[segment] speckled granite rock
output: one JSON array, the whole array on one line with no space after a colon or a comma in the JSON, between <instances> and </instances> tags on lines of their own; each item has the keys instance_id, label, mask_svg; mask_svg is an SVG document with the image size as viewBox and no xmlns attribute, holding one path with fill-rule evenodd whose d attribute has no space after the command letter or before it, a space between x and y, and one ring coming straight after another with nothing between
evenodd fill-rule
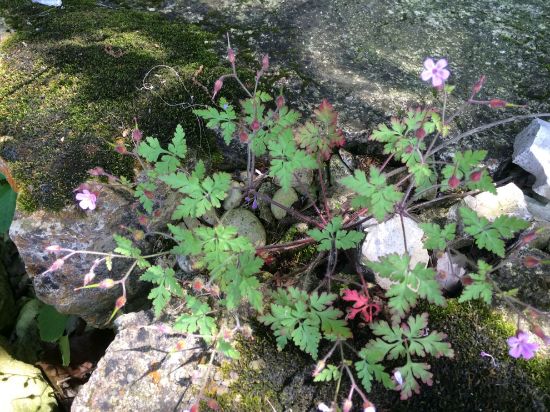
<instances>
[{"instance_id":1,"label":"speckled granite rock","mask_svg":"<svg viewBox=\"0 0 550 412\"><path fill-rule=\"evenodd\" d=\"M154 323L152 311L127 314L120 317L115 321L117 335L98 364L90 379L81 389L75 399L71 409L74 412L112 412L145 411L151 412L182 411L188 407L188 403L192 400L193 392L190 387L198 369L198 356L203 350L194 337L184 339L181 335L164 333L165 324ZM183 345L184 350L171 352L178 344Z\"/></svg>"},{"instance_id":2,"label":"speckled granite rock","mask_svg":"<svg viewBox=\"0 0 550 412\"><path fill-rule=\"evenodd\" d=\"M119 286L107 290L101 290L96 288L74 291L77 287L82 286L83 276L89 271L95 256L76 255L66 260L65 265L56 271L44 273L55 260L55 255L44 251L48 245L59 245L65 248L85 250L111 251L116 247L112 235L120 232L121 225L128 227L137 227L137 219L130 206L133 200L126 197L105 187L98 199L97 208L93 211L84 211L75 206L66 207L59 213L40 211L29 214L18 213L10 229L10 236L16 245L25 264L27 272L32 279L36 295L41 300L55 307L61 313L79 315L91 325L98 327L103 326L113 309L116 298L122 294ZM137 281L137 276L130 276L127 286L128 305L125 309L140 308L146 301L148 283ZM119 279L132 262L114 258L112 272L108 272L102 263L96 270L97 281L107 278ZM161 208L162 214L156 222L166 222L173 208ZM146 239L136 244L145 252L151 249L152 245ZM165 202L169 205L176 202Z\"/></svg>"}]
</instances>

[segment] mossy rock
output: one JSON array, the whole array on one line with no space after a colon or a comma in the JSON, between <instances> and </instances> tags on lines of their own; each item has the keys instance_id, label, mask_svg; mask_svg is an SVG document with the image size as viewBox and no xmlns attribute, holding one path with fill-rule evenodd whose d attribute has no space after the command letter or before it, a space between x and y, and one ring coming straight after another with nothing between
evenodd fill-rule
<instances>
[{"instance_id":1,"label":"mossy rock","mask_svg":"<svg viewBox=\"0 0 550 412\"><path fill-rule=\"evenodd\" d=\"M223 41L223 33L210 33L195 25L170 20L164 15L142 11L101 7L91 0L65 0L63 8L51 9L20 0L3 3L0 9L16 32L1 43L2 60L0 64L0 137L0 156L7 160L22 188L19 198L19 206L30 211L38 208L59 209L72 200L75 187L87 178L87 170L99 165L112 174L132 176L133 162L129 156L123 157L112 150L115 142L122 138L123 130L133 126L135 116L145 134L156 136L164 142L170 139L177 124L183 124L189 144L203 158L216 152L212 136L200 129L189 105L209 103L209 95L191 81L194 73L202 66L198 80L209 87L219 75L228 71L217 48L217 41ZM224 89L225 96L240 96L229 83ZM182 106L173 106L167 103L189 103ZM144 80L147 73L155 67L149 77Z\"/></svg>"}]
</instances>

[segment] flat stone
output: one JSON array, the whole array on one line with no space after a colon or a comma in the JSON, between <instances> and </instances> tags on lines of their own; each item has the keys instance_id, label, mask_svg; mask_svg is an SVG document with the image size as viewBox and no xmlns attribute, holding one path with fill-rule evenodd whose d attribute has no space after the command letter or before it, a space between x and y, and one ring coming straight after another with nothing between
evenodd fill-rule
<instances>
[{"instance_id":1,"label":"flat stone","mask_svg":"<svg viewBox=\"0 0 550 412\"><path fill-rule=\"evenodd\" d=\"M534 175L536 179L533 188L536 193L550 200L550 123L540 119L536 119L516 137L514 144L513 162Z\"/></svg>"},{"instance_id":2,"label":"flat stone","mask_svg":"<svg viewBox=\"0 0 550 412\"><path fill-rule=\"evenodd\" d=\"M196 373L201 367L198 363L198 356L202 350L195 337L183 337L179 334L172 333L166 324L153 321L153 315L151 311L127 314L120 317L114 322L118 333L87 382L78 393L71 408L72 412L96 412L111 411L115 412L138 411L171 411L187 409L192 401L193 392L189 389ZM184 350L177 351L175 346L181 346Z\"/></svg>"},{"instance_id":3,"label":"flat stone","mask_svg":"<svg viewBox=\"0 0 550 412\"><path fill-rule=\"evenodd\" d=\"M364 230L367 234L362 246L362 252L361 261L364 265L369 261L380 261L381 257L394 253L401 255L405 255L405 250L403 234L400 217L397 215L385 222L366 227ZM407 246L407 250L411 257L410 266L413 268L419 263L427 265L429 261L429 256L428 251L424 248L422 240L424 233L415 221L405 216L403 220L405 231ZM387 289L392 285L390 280L379 277L375 272L375 278L377 282L382 288ZM374 223L376 221L368 221L366 225Z\"/></svg>"},{"instance_id":4,"label":"flat stone","mask_svg":"<svg viewBox=\"0 0 550 412\"><path fill-rule=\"evenodd\" d=\"M465 205L476 212L480 216L484 217L493 222L498 216L503 215L512 216L528 220L532 218L532 216L528 209L526 200L522 191L513 183L497 188L497 195L487 192L481 193L475 196L468 196L463 199Z\"/></svg>"}]
</instances>

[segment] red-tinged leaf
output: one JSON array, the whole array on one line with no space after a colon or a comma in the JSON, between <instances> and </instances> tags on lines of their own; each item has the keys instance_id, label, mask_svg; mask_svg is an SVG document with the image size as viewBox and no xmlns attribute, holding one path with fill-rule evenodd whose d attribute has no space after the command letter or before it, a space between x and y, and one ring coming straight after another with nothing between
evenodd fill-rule
<instances>
[{"instance_id":1,"label":"red-tinged leaf","mask_svg":"<svg viewBox=\"0 0 550 412\"><path fill-rule=\"evenodd\" d=\"M324 99L317 109L314 112L317 119L326 124L336 124L338 115L334 110L334 107L329 103L327 99Z\"/></svg>"},{"instance_id":2,"label":"red-tinged leaf","mask_svg":"<svg viewBox=\"0 0 550 412\"><path fill-rule=\"evenodd\" d=\"M207 406L211 409L215 411L219 410L220 408L220 407L217 401L211 398L207 400Z\"/></svg>"},{"instance_id":3,"label":"red-tinged leaf","mask_svg":"<svg viewBox=\"0 0 550 412\"><path fill-rule=\"evenodd\" d=\"M370 297L367 292L367 294L360 293L356 290L345 289L342 299L351 302L355 302L351 308L348 308L348 315L345 317L349 319L354 319L357 314L361 314L362 318L368 323L372 322L373 317L377 315L381 310L380 306L376 303L370 301Z\"/></svg>"}]
</instances>

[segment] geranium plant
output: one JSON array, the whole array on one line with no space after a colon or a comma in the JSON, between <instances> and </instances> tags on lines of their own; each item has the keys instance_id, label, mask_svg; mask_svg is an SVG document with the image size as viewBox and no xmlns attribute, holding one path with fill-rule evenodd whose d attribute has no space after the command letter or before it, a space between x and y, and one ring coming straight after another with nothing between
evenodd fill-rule
<instances>
[{"instance_id":1,"label":"geranium plant","mask_svg":"<svg viewBox=\"0 0 550 412\"><path fill-rule=\"evenodd\" d=\"M136 156L143 168L142 178L135 184L96 168L90 174L131 191L140 205L138 220L146 232L148 219L164 206L155 194L163 184L181 195L165 235L172 243L167 251L144 256L131 239L115 234L116 250L95 252L68 250L55 245L49 251L66 254L58 258L49 270L57 270L69 257L79 253L94 253L98 257L89 273L85 275L82 288L121 288L111 319L127 303L125 281L136 272L153 286L149 296L158 317L172 299L182 300L186 305L172 327L176 332L203 337L214 356L240 357L234 343L237 331L249 336L249 329L241 319L243 306L249 307L274 332L279 350L292 343L318 361L312 375L316 381L336 381L337 397L342 379L349 379L349 391L342 399L341 410L350 411L358 396L365 410L374 410L367 396L376 380L390 390L398 390L403 400L419 392L422 384L432 385L433 380L428 361L431 356L453 358L453 352L445 334L428 329L428 315L411 312L421 299L443 306L447 300L436 278L435 268L419 263L412 265L405 236L403 236L405 255L390 254L365 264L369 275L357 270L352 280L336 276L336 266L344 260L357 264L356 250L364 238L362 226L366 221L381 223L396 215L402 220L416 210L450 198L460 198L464 192L495 191L495 185L482 163L488 152L479 149L456 153L451 163L443 163L435 157L444 147L474 133L509 121L498 121L473 131L458 132L452 122L469 105L484 104L494 108L511 105L498 99L476 100L485 78L474 84L471 95L457 113L447 114L447 99L455 88L447 84L450 74L445 60L426 59L421 77L437 88L443 108L423 107L408 110L403 118L395 118L375 128L370 139L383 144L384 162L367 170L357 169L338 182L354 193L340 208L331 208L327 193L331 184L325 171L326 164L345 142L335 109L326 99L320 103L309 120L301 121L301 115L287 105L283 95L273 96L260 89L260 80L269 69L269 57L263 57L253 85L245 85L236 72L236 53L228 43L228 58L232 71L216 80L211 94L213 106L193 110L210 128L220 132L227 145L236 140L246 148L247 167L237 189L231 184L232 176L225 172L209 171L202 160L189 167L184 129L178 126L170 143L164 148L156 137L144 137L137 124L130 135L133 148L122 146L115 148L120 154ZM443 227L431 222L423 222L425 248L447 254L450 260L453 240L470 238L491 261L471 262L471 271L463 280L464 287L459 302L480 298L489 305L495 293L501 292L492 277L503 258L535 238L533 233L522 233L530 224L520 219L502 216L491 222L463 206L458 210L465 230L460 234L454 222ZM206 222L205 217L220 207L232 189L241 191L245 206L255 210L260 201L283 209L292 220L308 225L301 239L259 246L222 221ZM308 273L326 263L310 289L287 287L274 288L260 276L266 259L314 245L317 256L305 266ZM288 191L295 185L310 186L299 180L304 171L315 177L319 196L312 195L308 187L303 191L311 207L305 211L276 201L259 188L269 180ZM182 284L173 268L153 260L164 253L188 258L196 279ZM102 263L110 267L113 259L128 259L134 263L122 277L93 283L95 268ZM544 336L532 313L544 314L513 297L501 294L531 328ZM511 356L530 358L536 349L522 334L509 340ZM247 97L236 104L221 96L225 83L232 81L240 85ZM368 323L371 339L362 347L354 347L354 321ZM93 191L84 190L77 195L81 208L95 210L97 198ZM391 283L385 291L372 284L374 272ZM202 223L190 228L177 224L187 218L199 219ZM228 328L225 316L230 313L236 321ZM390 370L384 364L389 360L400 365ZM425 193L432 192L432 200L422 200ZM327 410L336 410L337 405L322 405ZM520 239L507 249L507 240ZM204 395L201 389L196 402Z\"/></svg>"}]
</instances>

